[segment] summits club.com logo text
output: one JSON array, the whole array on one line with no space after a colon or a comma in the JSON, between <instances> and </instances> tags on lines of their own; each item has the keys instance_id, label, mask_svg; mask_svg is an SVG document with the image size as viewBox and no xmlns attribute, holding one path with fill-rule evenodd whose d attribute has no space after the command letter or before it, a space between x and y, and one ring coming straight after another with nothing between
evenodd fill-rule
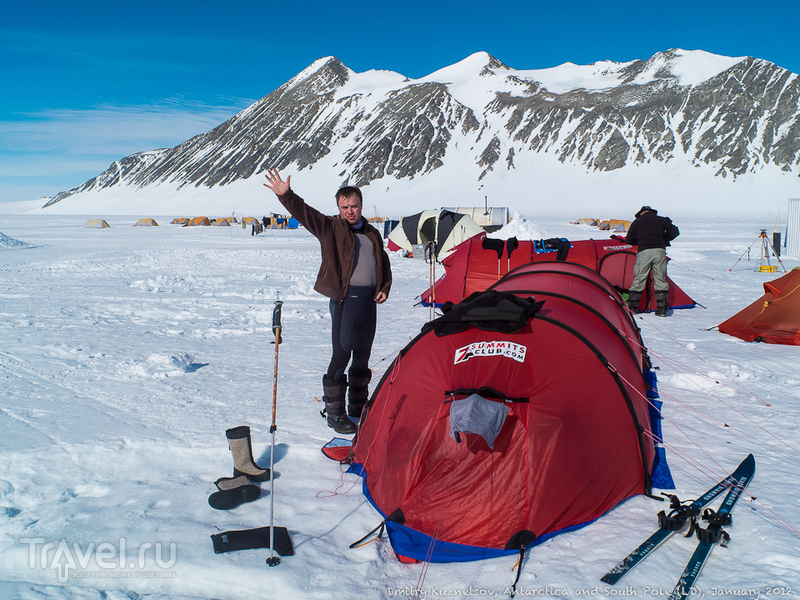
<instances>
[{"instance_id":1,"label":"summits club.com logo text","mask_svg":"<svg viewBox=\"0 0 800 600\"><path fill-rule=\"evenodd\" d=\"M66 583L71 578L174 578L177 574L173 571L169 571L177 562L177 546L174 542L167 545L160 542L153 543L147 542L136 547L130 546L124 537L114 542L86 543L70 542L63 538L57 541L49 541L41 537L20 538L20 543L28 545L28 564L31 569L47 569L56 571L59 583Z\"/></svg>"},{"instance_id":2,"label":"summits club.com logo text","mask_svg":"<svg viewBox=\"0 0 800 600\"><path fill-rule=\"evenodd\" d=\"M457 349L454 358L454 364L458 364L477 357L503 357L510 358L520 363L524 362L527 350L526 346L509 341L487 341L475 342Z\"/></svg>"}]
</instances>

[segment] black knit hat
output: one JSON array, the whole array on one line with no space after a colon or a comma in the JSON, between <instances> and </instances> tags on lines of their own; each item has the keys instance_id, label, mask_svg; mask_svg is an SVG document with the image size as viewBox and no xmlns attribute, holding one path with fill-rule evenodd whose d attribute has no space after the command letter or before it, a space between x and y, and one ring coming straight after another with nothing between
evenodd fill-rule
<instances>
[{"instance_id":1,"label":"black knit hat","mask_svg":"<svg viewBox=\"0 0 800 600\"><path fill-rule=\"evenodd\" d=\"M648 211L652 211L652 212L656 213L657 211L649 206L646 205L641 207L639 211L635 214L635 217L638 218L644 213Z\"/></svg>"}]
</instances>

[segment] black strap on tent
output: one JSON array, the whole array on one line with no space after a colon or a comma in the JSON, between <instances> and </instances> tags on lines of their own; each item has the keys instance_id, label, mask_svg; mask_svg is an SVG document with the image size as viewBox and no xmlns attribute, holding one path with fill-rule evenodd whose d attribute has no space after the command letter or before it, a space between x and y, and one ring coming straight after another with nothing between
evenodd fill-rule
<instances>
[{"instance_id":1,"label":"black strap on tent","mask_svg":"<svg viewBox=\"0 0 800 600\"><path fill-rule=\"evenodd\" d=\"M359 547L366 542L366 540L376 532L378 532L375 539L379 539L382 537L385 527L386 520L384 518L379 524L379 525L369 532L364 536L358 540L350 544L349 547L351 549Z\"/></svg>"},{"instance_id":2,"label":"black strap on tent","mask_svg":"<svg viewBox=\"0 0 800 600\"><path fill-rule=\"evenodd\" d=\"M505 547L506 550L516 549L520 552L519 560L517 566L517 572L516 577L512 585L511 590L510 597L514 598L516 591L516 587L521 575L522 566L524 559L526 550L537 537L532 531L526 530L520 530L510 538Z\"/></svg>"},{"instance_id":3,"label":"black strap on tent","mask_svg":"<svg viewBox=\"0 0 800 600\"><path fill-rule=\"evenodd\" d=\"M443 315L425 324L422 329L422 333L426 333L432 329L436 335L440 337L451 334L462 332L473 326L481 330L505 333L511 333L521 330L542 307L544 301L535 301L532 297L527 299L508 293L491 290L482 292L475 292L457 305L447 301L442 307Z\"/></svg>"},{"instance_id":4,"label":"black strap on tent","mask_svg":"<svg viewBox=\"0 0 800 600\"><path fill-rule=\"evenodd\" d=\"M400 524L404 524L404 515L401 509L398 508L387 517L379 523L379 525L355 542L349 545L350 550L351 549L358 547L365 543L368 538L377 532L376 539L380 539L382 536L385 529L385 525L387 521L396 522Z\"/></svg>"}]
</instances>

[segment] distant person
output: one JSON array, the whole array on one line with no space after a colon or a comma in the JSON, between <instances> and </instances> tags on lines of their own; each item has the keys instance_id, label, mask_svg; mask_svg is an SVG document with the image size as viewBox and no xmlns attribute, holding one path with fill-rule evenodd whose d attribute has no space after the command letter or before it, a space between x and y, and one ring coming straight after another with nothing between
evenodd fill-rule
<instances>
[{"instance_id":1,"label":"distant person","mask_svg":"<svg viewBox=\"0 0 800 600\"><path fill-rule=\"evenodd\" d=\"M332 323L332 357L323 379L324 415L328 425L340 434L356 433L356 426L347 416L359 417L368 397L368 385L372 376L368 364L376 329L377 305L386 302L390 290L392 277L389 257L384 249L382 235L362 217L363 198L360 189L350 186L341 188L335 195L339 215L328 216L309 206L290 189L290 175L284 183L276 169L269 169L265 186L273 191L281 203L321 244L322 262L314 288L318 292L329 298ZM350 376L347 409L345 414L345 394ZM350 367L346 376L348 362Z\"/></svg>"},{"instance_id":2,"label":"distant person","mask_svg":"<svg viewBox=\"0 0 800 600\"><path fill-rule=\"evenodd\" d=\"M636 260L634 266L634 279L629 288L628 306L634 314L638 313L640 301L650 273L653 272L655 294L657 306L655 316L666 317L669 308L668 301L669 286L666 279L667 269L666 247L679 235L679 230L668 217L658 216L657 211L649 206L643 206L636 214L625 238L626 243L638 246Z\"/></svg>"}]
</instances>

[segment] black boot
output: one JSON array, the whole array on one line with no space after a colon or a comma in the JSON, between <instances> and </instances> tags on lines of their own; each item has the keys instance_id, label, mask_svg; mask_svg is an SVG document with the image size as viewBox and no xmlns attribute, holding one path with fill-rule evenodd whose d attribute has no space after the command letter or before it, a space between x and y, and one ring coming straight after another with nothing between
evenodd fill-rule
<instances>
[{"instance_id":1,"label":"black boot","mask_svg":"<svg viewBox=\"0 0 800 600\"><path fill-rule=\"evenodd\" d=\"M242 474L241 476L232 478L221 478L215 482L219 491L214 493L209 497L208 502L211 507L220 510L229 510L238 506L244 503L251 502L259 498L261 494L260 488L252 484L249 478Z\"/></svg>"},{"instance_id":2,"label":"black boot","mask_svg":"<svg viewBox=\"0 0 800 600\"><path fill-rule=\"evenodd\" d=\"M639 311L639 307L642 295L642 291L629 291L628 298L628 308L633 314L637 314Z\"/></svg>"},{"instance_id":3,"label":"black boot","mask_svg":"<svg viewBox=\"0 0 800 600\"><path fill-rule=\"evenodd\" d=\"M349 374L348 406L347 411L349 416L359 418L361 417L362 411L369 395L368 386L372 376L372 372L368 369L350 368Z\"/></svg>"},{"instance_id":4,"label":"black boot","mask_svg":"<svg viewBox=\"0 0 800 600\"><path fill-rule=\"evenodd\" d=\"M226 430L226 436L233 456L234 464L233 476L234 478L244 475L250 479L256 481L268 481L270 478L270 470L259 466L254 462L251 443L250 428L247 426L240 426Z\"/></svg>"},{"instance_id":5,"label":"black boot","mask_svg":"<svg viewBox=\"0 0 800 600\"><path fill-rule=\"evenodd\" d=\"M668 291L656 291L655 294L657 306L655 316L666 317L669 309L668 298Z\"/></svg>"},{"instance_id":6,"label":"black boot","mask_svg":"<svg viewBox=\"0 0 800 600\"><path fill-rule=\"evenodd\" d=\"M323 400L325 404L325 409L320 413L326 418L328 426L334 429L337 433L347 435L355 433L357 429L355 425L348 417L345 413L345 392L347 384L347 380L344 375L339 379L329 378L326 374L323 378Z\"/></svg>"}]
</instances>

